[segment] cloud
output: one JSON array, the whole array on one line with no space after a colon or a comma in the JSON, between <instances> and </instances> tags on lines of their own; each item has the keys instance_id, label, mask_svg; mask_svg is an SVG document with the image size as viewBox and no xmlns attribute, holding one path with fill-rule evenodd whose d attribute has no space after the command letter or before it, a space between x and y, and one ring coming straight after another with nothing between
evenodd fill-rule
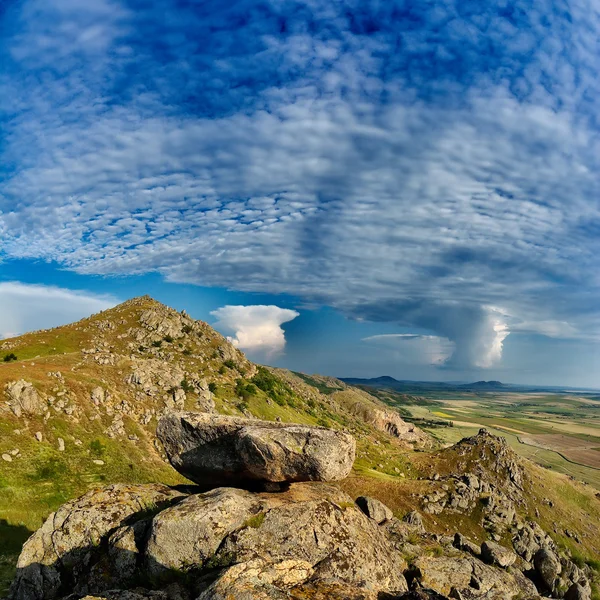
<instances>
[{"instance_id":1,"label":"cloud","mask_svg":"<svg viewBox=\"0 0 600 600\"><path fill-rule=\"evenodd\" d=\"M234 333L233 337L228 338L236 347L254 354L263 354L267 357L271 358L283 352L286 343L284 331L281 325L294 319L300 314L295 310L285 309L272 305L240 305L236 306L228 305L211 312L218 320L215 327Z\"/></svg>"},{"instance_id":2,"label":"cloud","mask_svg":"<svg viewBox=\"0 0 600 600\"><path fill-rule=\"evenodd\" d=\"M77 291L44 285L33 285L16 282L0 282L0 338L6 338L30 331L49 328L70 323L116 305L118 301L114 298L109 296L96 295L81 291Z\"/></svg>"},{"instance_id":3,"label":"cloud","mask_svg":"<svg viewBox=\"0 0 600 600\"><path fill-rule=\"evenodd\" d=\"M452 354L454 348L454 344L446 338L431 335L411 334L381 334L364 338L363 341L369 343L379 345L393 351L395 359L404 364L430 365L435 366L442 366L449 358Z\"/></svg>"},{"instance_id":4,"label":"cloud","mask_svg":"<svg viewBox=\"0 0 600 600\"><path fill-rule=\"evenodd\" d=\"M84 274L161 273L167 280L249 291L287 293L310 303L331 305L348 315L427 329L456 345L448 364L460 368L497 364L508 331L537 330L563 337L566 329L548 323L568 323L575 335L600 335L600 204L600 149L596 33L600 25L599 8L583 0L576 0L563 9L548 0L524 11L515 3L466 11L460 1L426 3L407 9L402 3L295 1L175 4L159 2L155 9L129 10L125 2L102 0L90 6L68 0L24 0L2 14L6 39L0 52L0 112L4 139L0 154L0 256L48 260ZM488 309L499 305L510 320Z\"/></svg>"}]
</instances>

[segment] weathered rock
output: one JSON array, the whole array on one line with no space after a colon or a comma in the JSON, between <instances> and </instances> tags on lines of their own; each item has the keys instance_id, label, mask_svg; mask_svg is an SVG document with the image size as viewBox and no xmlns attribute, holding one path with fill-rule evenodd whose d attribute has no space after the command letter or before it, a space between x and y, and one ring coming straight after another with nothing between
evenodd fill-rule
<instances>
[{"instance_id":1,"label":"weathered rock","mask_svg":"<svg viewBox=\"0 0 600 600\"><path fill-rule=\"evenodd\" d=\"M430 588L438 593L457 597L468 598L482 596L488 598L509 599L519 596L523 590L518 580L511 574L503 570L485 564L472 556L464 555L455 556L449 554L438 557L422 556L416 559L413 564L413 575L423 587ZM454 594L460 593L461 597ZM534 586L530 587L535 591Z\"/></svg>"},{"instance_id":2,"label":"weathered rock","mask_svg":"<svg viewBox=\"0 0 600 600\"><path fill-rule=\"evenodd\" d=\"M563 600L590 600L591 596L590 591L578 583L574 583L574 584L570 586L565 595Z\"/></svg>"},{"instance_id":3,"label":"weathered rock","mask_svg":"<svg viewBox=\"0 0 600 600\"><path fill-rule=\"evenodd\" d=\"M481 554L481 548L461 534L457 532L453 539L453 546L458 549L464 551L468 552L473 555L479 557Z\"/></svg>"},{"instance_id":4,"label":"weathered rock","mask_svg":"<svg viewBox=\"0 0 600 600\"><path fill-rule=\"evenodd\" d=\"M91 392L90 397L95 406L99 406L105 403L106 398L106 394L105 390L101 387L97 386L97 387L93 388Z\"/></svg>"},{"instance_id":5,"label":"weathered rock","mask_svg":"<svg viewBox=\"0 0 600 600\"><path fill-rule=\"evenodd\" d=\"M370 520L358 509L347 495L334 487L317 483L293 484L288 491L277 494L256 494L240 489L222 488L188 498L177 505L160 513L152 520L145 560L161 569L180 569L183 563L196 567L223 564L235 557L235 563L246 563L258 556L269 564L300 560L309 563L315 579L333 578L371 589L406 591L406 585L402 572L406 565L374 522Z\"/></svg>"},{"instance_id":6,"label":"weathered rock","mask_svg":"<svg viewBox=\"0 0 600 600\"><path fill-rule=\"evenodd\" d=\"M24 415L42 415L46 407L45 403L31 383L22 379L17 381L9 382L5 387L9 402L10 408L17 417Z\"/></svg>"},{"instance_id":7,"label":"weathered rock","mask_svg":"<svg viewBox=\"0 0 600 600\"><path fill-rule=\"evenodd\" d=\"M40 529L30 537L24 545L17 564L17 573L9 593L11 600L44 600L59 597L62 584L86 573L92 556L91 549L97 547L109 532L123 523L126 519L150 506L168 504L182 495L163 485L148 485L142 486L118 484L89 492L80 498L62 505L55 513L51 514Z\"/></svg>"},{"instance_id":8,"label":"weathered rock","mask_svg":"<svg viewBox=\"0 0 600 600\"><path fill-rule=\"evenodd\" d=\"M409 525L414 526L415 530L421 533L425 532L425 528L423 523L423 519L421 515L418 511L414 510L409 512L403 517L403 521Z\"/></svg>"},{"instance_id":9,"label":"weathered rock","mask_svg":"<svg viewBox=\"0 0 600 600\"><path fill-rule=\"evenodd\" d=\"M484 541L481 546L481 556L483 560L489 564L493 564L505 568L511 566L517 560L517 555L511 550L491 541Z\"/></svg>"},{"instance_id":10,"label":"weathered rock","mask_svg":"<svg viewBox=\"0 0 600 600\"><path fill-rule=\"evenodd\" d=\"M533 558L533 563L535 570L544 588L539 591L553 591L556 579L561 572L562 568L560 561L554 552L547 548L542 548L536 552Z\"/></svg>"},{"instance_id":11,"label":"weathered rock","mask_svg":"<svg viewBox=\"0 0 600 600\"><path fill-rule=\"evenodd\" d=\"M182 413L169 414L161 419L157 428L157 434L172 465L185 476L199 484L222 485L246 485L253 482L265 482L333 481L345 478L351 470L355 455L355 442L351 435L323 428L254 420L202 413Z\"/></svg>"},{"instance_id":12,"label":"weathered rock","mask_svg":"<svg viewBox=\"0 0 600 600\"><path fill-rule=\"evenodd\" d=\"M380 501L374 498L366 496L361 496L356 499L356 503L363 512L377 523L380 524L393 518L393 512L384 504Z\"/></svg>"}]
</instances>

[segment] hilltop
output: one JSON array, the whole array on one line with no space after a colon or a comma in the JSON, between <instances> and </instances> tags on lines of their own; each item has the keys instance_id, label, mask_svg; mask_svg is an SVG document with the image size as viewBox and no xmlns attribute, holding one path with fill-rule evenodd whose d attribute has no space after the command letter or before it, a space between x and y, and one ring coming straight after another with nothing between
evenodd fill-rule
<instances>
[{"instance_id":1,"label":"hilltop","mask_svg":"<svg viewBox=\"0 0 600 600\"><path fill-rule=\"evenodd\" d=\"M541 540L569 565L575 565L592 581L600 552L600 501L590 488L517 457L502 440L483 431L446 449L366 389L356 387L349 381L256 365L207 324L143 296L73 324L4 340L0 346L0 384L4 396L0 409L0 534L3 544L4 586L11 575L21 544L52 510L90 490L109 484L142 484L191 485L187 479L168 464L163 446L155 439L158 420L175 411L210 413L342 430L356 439L356 459L350 476L334 484L350 497L369 496L384 502L397 519L419 512L424 534L414 531L398 546L407 564L419 569L408 580L430 580L435 569L442 568L432 557L447 558L449 570L465 548L488 541L521 548L523 536ZM418 397L405 396L406 403L418 402ZM461 541L456 549L453 539L458 532Z\"/></svg>"}]
</instances>

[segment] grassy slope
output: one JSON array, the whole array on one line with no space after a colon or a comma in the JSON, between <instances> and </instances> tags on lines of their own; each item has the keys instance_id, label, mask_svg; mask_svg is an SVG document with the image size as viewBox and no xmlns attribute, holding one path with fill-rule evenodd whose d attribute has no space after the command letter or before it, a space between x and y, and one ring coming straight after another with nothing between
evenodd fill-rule
<instances>
[{"instance_id":1,"label":"grassy slope","mask_svg":"<svg viewBox=\"0 0 600 600\"><path fill-rule=\"evenodd\" d=\"M357 439L357 457L353 475L339 485L353 496L368 494L380 498L400 516L419 506L414 494L426 493L431 483L423 479L431 462L430 453L412 451L383 433L375 431L333 400L333 393L339 389L333 379L303 376L299 381L286 380L263 368L252 378L244 366L226 366L217 351L224 339L211 334L207 325L202 335L191 334L181 340L163 341L160 348L131 349L126 347L128 329L138 323L140 310L155 307L153 300L143 298L138 305L125 305L70 326L46 332L37 332L9 342L9 349L18 355L18 362L0 365L0 390L9 381L23 377L49 395L57 380L47 373L60 370L80 409L76 419L58 412L45 422L42 417L18 419L9 411L0 409L0 454L18 447L21 456L8 463L0 460L0 592L7 587L22 540L53 510L66 500L78 496L92 487L118 481L178 483L184 481L160 456L154 447L155 418L145 427L129 417L124 418L127 435L136 435L140 441L107 437L104 432L111 420L106 414L95 420L96 410L89 401L89 390L97 384L111 390L115 403L122 399L151 406L161 406L161 397L132 397L124 379L130 368L129 353L134 352L141 357L160 358L167 365L174 362L214 383L216 409L225 414L250 414L263 419L322 425L350 430ZM531 465L533 485L528 512L539 506L541 524L551 532L554 523L560 522L562 528L555 534L556 540L583 560L593 560L600 552L595 545L600 538L600 504L592 490L580 485L574 487L567 478ZM474 515L424 515L428 528L441 533L452 533L458 530L480 541L484 535ZM89 347L98 336L98 324L110 319L117 327L99 335L123 357L116 365L100 365L82 358L81 349ZM581 534L582 544L577 544L564 534L564 528ZM411 409L420 400L408 398L407 403L396 405L403 413ZM68 448L65 452L58 452L57 438L62 436ZM194 409L195 395L188 394L185 408ZM554 510L542 503L542 498L552 499ZM37 431L43 432L43 442L36 441L33 435ZM474 429L466 428L467 435L472 435ZM93 464L99 458L105 465Z\"/></svg>"}]
</instances>

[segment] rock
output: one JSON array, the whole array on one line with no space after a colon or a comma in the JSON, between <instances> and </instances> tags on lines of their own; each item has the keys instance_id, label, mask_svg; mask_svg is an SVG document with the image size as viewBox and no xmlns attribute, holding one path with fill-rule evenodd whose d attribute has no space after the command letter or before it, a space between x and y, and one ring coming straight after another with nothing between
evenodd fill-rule
<instances>
[{"instance_id":1,"label":"rock","mask_svg":"<svg viewBox=\"0 0 600 600\"><path fill-rule=\"evenodd\" d=\"M59 437L58 439L57 437L58 449L59 451L64 452L65 448L65 444L64 439Z\"/></svg>"},{"instance_id":2,"label":"rock","mask_svg":"<svg viewBox=\"0 0 600 600\"><path fill-rule=\"evenodd\" d=\"M393 512L385 504L374 498L366 496L361 496L356 499L356 503L363 512L377 523L380 524L393 518Z\"/></svg>"},{"instance_id":3,"label":"rock","mask_svg":"<svg viewBox=\"0 0 600 600\"><path fill-rule=\"evenodd\" d=\"M535 554L533 558L533 563L536 573L541 581L543 589L539 591L553 591L555 582L562 569L560 561L554 552L547 548L540 548Z\"/></svg>"},{"instance_id":4,"label":"rock","mask_svg":"<svg viewBox=\"0 0 600 600\"><path fill-rule=\"evenodd\" d=\"M483 560L489 564L497 565L504 568L511 566L517 560L517 555L512 551L492 541L484 541L481 546L481 556Z\"/></svg>"},{"instance_id":5,"label":"rock","mask_svg":"<svg viewBox=\"0 0 600 600\"><path fill-rule=\"evenodd\" d=\"M453 546L458 549L463 551L468 552L474 556L480 557L481 553L481 548L461 534L457 532L453 539Z\"/></svg>"},{"instance_id":6,"label":"rock","mask_svg":"<svg viewBox=\"0 0 600 600\"><path fill-rule=\"evenodd\" d=\"M7 453L3 453L2 455L2 459L7 462L12 462L12 460L13 460L11 455Z\"/></svg>"},{"instance_id":7,"label":"rock","mask_svg":"<svg viewBox=\"0 0 600 600\"><path fill-rule=\"evenodd\" d=\"M97 465L101 466L105 464L105 462L103 460L99 459L93 459L92 462L96 465Z\"/></svg>"},{"instance_id":8,"label":"rock","mask_svg":"<svg viewBox=\"0 0 600 600\"><path fill-rule=\"evenodd\" d=\"M299 483L278 494L256 493L234 488L218 488L207 493L183 496L163 486L116 486L94 491L61 507L25 545L19 561L17 575L9 596L11 600L52 600L72 593L74 598L89 594L109 599L116 589L123 593L129 588L145 597L148 592L137 587L142 585L163 590L172 598L230 599L279 598L350 598L375 600L408 591L403 574L407 566L382 529L362 513L346 494L335 487L321 483ZM326 591L334 588L338 591L330 596Z\"/></svg>"},{"instance_id":9,"label":"rock","mask_svg":"<svg viewBox=\"0 0 600 600\"><path fill-rule=\"evenodd\" d=\"M9 600L43 600L56 597L62 592L70 593L70 581L88 575L92 554L90 550L100 545L104 537L130 517L150 506L169 504L182 495L165 486L159 485L134 485L116 484L103 489L92 490L80 498L65 504L47 518L43 526L25 542L17 564L17 573L9 592ZM62 585L67 586L63 591Z\"/></svg>"},{"instance_id":10,"label":"rock","mask_svg":"<svg viewBox=\"0 0 600 600\"><path fill-rule=\"evenodd\" d=\"M39 442L41 442L43 438L42 432L39 431L35 433L35 439Z\"/></svg>"},{"instance_id":11,"label":"rock","mask_svg":"<svg viewBox=\"0 0 600 600\"><path fill-rule=\"evenodd\" d=\"M570 586L565 595L563 600L590 600L591 596L590 592L585 588L578 583L574 583L574 584Z\"/></svg>"},{"instance_id":12,"label":"rock","mask_svg":"<svg viewBox=\"0 0 600 600\"><path fill-rule=\"evenodd\" d=\"M481 596L501 600L517 597L524 590L513 575L503 570L485 564L470 555L453 555L449 554L437 557L421 556L413 561L413 576L422 587L429 588L441 594L452 595L456 598L455 592L461 593L462 597L469 598ZM485 596L487 592L497 593L498 595ZM473 592L477 592L477 596L474 596Z\"/></svg>"},{"instance_id":13,"label":"rock","mask_svg":"<svg viewBox=\"0 0 600 600\"><path fill-rule=\"evenodd\" d=\"M403 521L409 525L413 526L419 533L424 533L425 529L422 517L418 511L414 510L409 512L403 517Z\"/></svg>"},{"instance_id":14,"label":"rock","mask_svg":"<svg viewBox=\"0 0 600 600\"><path fill-rule=\"evenodd\" d=\"M31 383L21 379L21 380L10 382L5 386L7 396L8 396L10 408L17 417L21 417L23 414L28 415L42 415L46 406L36 390Z\"/></svg>"},{"instance_id":15,"label":"rock","mask_svg":"<svg viewBox=\"0 0 600 600\"><path fill-rule=\"evenodd\" d=\"M102 387L96 386L98 387L93 388L90 395L92 402L97 406L102 405L106 399L106 395L105 391Z\"/></svg>"},{"instance_id":16,"label":"rock","mask_svg":"<svg viewBox=\"0 0 600 600\"><path fill-rule=\"evenodd\" d=\"M348 434L323 428L263 421L203 413L180 412L167 415L158 422L157 433L171 463L178 471L196 483L214 486L228 484L237 486L260 482L334 481L345 478L351 470L355 455L355 440Z\"/></svg>"}]
</instances>

